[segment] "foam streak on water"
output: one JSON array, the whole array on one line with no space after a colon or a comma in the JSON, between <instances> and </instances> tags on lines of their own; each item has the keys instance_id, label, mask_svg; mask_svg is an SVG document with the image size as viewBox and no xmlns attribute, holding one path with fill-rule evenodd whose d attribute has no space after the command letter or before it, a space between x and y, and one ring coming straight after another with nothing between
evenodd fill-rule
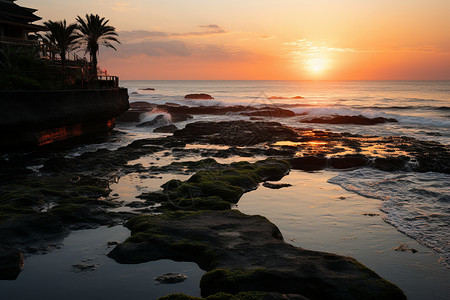
<instances>
[{"instance_id":1,"label":"foam streak on water","mask_svg":"<svg viewBox=\"0 0 450 300\"><path fill-rule=\"evenodd\" d=\"M421 243L441 253L441 262L450 269L450 175L430 172L426 173L391 173L370 169L361 169L342 173L330 179L329 182L339 185L345 189L367 197L376 198L383 201L379 209L386 213L384 220L394 226L400 231L415 239Z\"/></svg>"}]
</instances>

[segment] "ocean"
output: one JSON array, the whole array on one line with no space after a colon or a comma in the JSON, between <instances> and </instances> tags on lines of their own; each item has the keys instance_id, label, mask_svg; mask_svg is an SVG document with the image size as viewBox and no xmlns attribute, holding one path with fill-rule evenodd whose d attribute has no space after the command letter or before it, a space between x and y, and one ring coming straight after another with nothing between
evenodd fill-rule
<instances>
[{"instance_id":1,"label":"ocean","mask_svg":"<svg viewBox=\"0 0 450 300\"><path fill-rule=\"evenodd\" d=\"M305 249L328 252L353 257L402 289L409 299L448 299L450 290L450 175L436 172L419 173L408 170L389 172L368 168L340 170L330 168L311 172L293 170L279 182L292 185L275 191L262 185L242 196L235 208L246 214L265 216L279 228L286 242ZM242 105L258 107L275 106L296 112L294 117L269 119L292 127L371 136L404 136L450 147L450 81L142 81L121 81L120 86L128 88L131 103L143 101L154 104L169 103L190 106L225 106ZM73 231L61 241L57 241L45 255L34 254L26 257L24 269L15 281L0 281L0 290L7 299L48 299L58 297L77 299L83 297L117 299L128 297L155 299L171 293L183 293L199 297L201 293L199 283L204 272L196 263L162 260L133 265L121 265L106 256L114 248L107 243L114 241L123 242L131 233L123 225ZM202 151L229 148L223 145L198 145L188 144L182 149L172 148L128 161L129 165L142 164L147 173L134 172L117 175L109 186L111 199L120 203L120 207L108 209L114 212L134 210L126 205L137 200L136 195L161 190L161 185L172 179L186 181L193 173L152 173L151 166L166 166L175 161L195 161L203 159ZM43 150L35 159L33 153L3 153L4 160L30 157L28 168L39 177L46 160L56 156L74 157L101 149L115 150L136 140L171 135L166 133L154 133L153 128L171 123L172 116L163 110L155 109L140 116L139 122L151 121L162 115L156 125L139 127L136 122L117 122L113 134L79 143L70 143ZM399 121L372 125L326 124L302 123L306 118L338 115L392 118ZM249 120L250 116L229 113L221 115L193 115L193 119L175 123L179 130L191 122L204 121ZM155 284L154 278L168 272L181 272L189 277L185 282L171 285ZM253 162L267 158L262 155L244 157L231 155L227 157L213 157L218 163L229 163L239 160ZM208 93L214 100L186 100L184 96L192 93ZM73 266L93 265L92 270L80 271ZM402 247L405 251L395 251Z\"/></svg>"},{"instance_id":2,"label":"ocean","mask_svg":"<svg viewBox=\"0 0 450 300\"><path fill-rule=\"evenodd\" d=\"M232 105L265 106L276 106L294 111L299 116L292 118L280 118L275 121L294 127L307 127L319 130L329 130L333 132L348 132L353 134L377 136L406 136L421 140L433 141L450 146L450 81L444 81L122 81L121 85L129 89L130 102L142 101L158 104L173 103L190 106ZM440 253L442 264L450 268L450 175L439 173L398 172L394 173L365 168L357 170L343 172L330 179L329 182L340 186L346 190L364 196L380 200L380 210L385 213L384 220L405 234ZM370 126L334 124L305 124L300 122L304 117L342 115L393 118L399 123L386 123ZM197 116L189 122L201 120L222 120L249 119L247 117L230 114L223 116ZM152 135L146 128L140 129L133 126L124 128L129 134L140 137ZM184 96L191 93L207 93L215 98L212 100L185 100ZM142 121L149 121L162 112L157 111L146 115ZM142 90L153 87L154 91Z\"/></svg>"}]
</instances>

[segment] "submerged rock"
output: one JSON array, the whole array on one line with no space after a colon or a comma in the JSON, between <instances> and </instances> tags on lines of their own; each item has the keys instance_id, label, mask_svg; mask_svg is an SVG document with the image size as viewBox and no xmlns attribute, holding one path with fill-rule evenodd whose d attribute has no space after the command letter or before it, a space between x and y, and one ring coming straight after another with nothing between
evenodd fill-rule
<instances>
[{"instance_id":1,"label":"submerged rock","mask_svg":"<svg viewBox=\"0 0 450 300\"><path fill-rule=\"evenodd\" d=\"M243 291L253 291L276 292L284 294L297 294L313 299L406 299L401 290L352 258L326 253L311 251L295 247L285 242L278 228L262 216L249 216L234 210L221 211L177 212L156 216L139 216L130 220L126 225L132 232L130 237L123 243L114 248L108 255L120 263L138 263L161 259L170 259L196 262L203 269L209 271L202 277L200 285L203 298L221 292L236 294Z\"/></svg>"},{"instance_id":2,"label":"submerged rock","mask_svg":"<svg viewBox=\"0 0 450 300\"><path fill-rule=\"evenodd\" d=\"M272 189L278 189L286 187L288 187L292 186L291 184L287 184L275 183L264 182L263 185L264 187Z\"/></svg>"},{"instance_id":3,"label":"submerged rock","mask_svg":"<svg viewBox=\"0 0 450 300\"><path fill-rule=\"evenodd\" d=\"M155 279L157 281L164 284L172 284L182 282L186 280L187 278L187 276L183 274L179 273L167 273L165 274L160 276Z\"/></svg>"}]
</instances>

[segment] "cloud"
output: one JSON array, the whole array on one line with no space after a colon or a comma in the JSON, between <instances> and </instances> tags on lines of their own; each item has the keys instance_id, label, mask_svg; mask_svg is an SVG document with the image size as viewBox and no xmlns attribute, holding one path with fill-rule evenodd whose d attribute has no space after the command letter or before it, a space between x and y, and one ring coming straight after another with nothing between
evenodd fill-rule
<instances>
[{"instance_id":1,"label":"cloud","mask_svg":"<svg viewBox=\"0 0 450 300\"><path fill-rule=\"evenodd\" d=\"M192 37L207 36L221 34L227 33L228 32L218 25L211 24L209 25L201 25L198 27L209 29L206 31L199 31L183 33L173 33L169 34L170 36L177 37Z\"/></svg>"},{"instance_id":2,"label":"cloud","mask_svg":"<svg viewBox=\"0 0 450 300\"><path fill-rule=\"evenodd\" d=\"M116 2L115 4L114 2L112 9L119 12L124 12L128 11L128 5L129 5L128 3Z\"/></svg>"},{"instance_id":3,"label":"cloud","mask_svg":"<svg viewBox=\"0 0 450 300\"><path fill-rule=\"evenodd\" d=\"M165 32L156 31L140 30L134 30L132 31L124 31L118 32L121 42L126 43L132 43L141 42L144 40L158 38L165 38L169 37L169 34Z\"/></svg>"},{"instance_id":4,"label":"cloud","mask_svg":"<svg viewBox=\"0 0 450 300\"><path fill-rule=\"evenodd\" d=\"M189 48L184 42L175 40L171 40L167 41L146 41L138 43L126 44L122 44L118 46L118 51L108 51L109 56L124 57L128 57L137 55L154 56L172 56L185 57L189 56L193 53Z\"/></svg>"},{"instance_id":5,"label":"cloud","mask_svg":"<svg viewBox=\"0 0 450 300\"><path fill-rule=\"evenodd\" d=\"M198 26L202 28L217 29L221 29L221 27L215 24L212 24L208 25L200 25Z\"/></svg>"},{"instance_id":6,"label":"cloud","mask_svg":"<svg viewBox=\"0 0 450 300\"><path fill-rule=\"evenodd\" d=\"M303 56L313 56L319 53L330 52L338 52L343 53L347 52L368 53L394 52L415 53L427 53L442 52L446 52L445 47L440 47L436 45L408 45L400 47L386 48L364 48L366 49L347 48L331 47L322 42L323 43L318 43L304 39L300 39L296 41L284 43L285 45L294 46L295 48L292 53Z\"/></svg>"},{"instance_id":7,"label":"cloud","mask_svg":"<svg viewBox=\"0 0 450 300\"><path fill-rule=\"evenodd\" d=\"M123 43L136 43L157 38L170 38L174 37L179 38L196 37L200 37L227 33L228 32L218 25L211 24L209 25L201 25L198 27L208 29L203 31L197 31L181 33L174 33L158 31L140 30L124 31L118 32L120 38Z\"/></svg>"}]
</instances>

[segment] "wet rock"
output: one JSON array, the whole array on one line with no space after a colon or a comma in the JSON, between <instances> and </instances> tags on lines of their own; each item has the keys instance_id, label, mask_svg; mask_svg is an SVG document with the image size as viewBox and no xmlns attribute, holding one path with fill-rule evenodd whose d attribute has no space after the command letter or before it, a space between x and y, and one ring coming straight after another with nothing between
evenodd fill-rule
<instances>
[{"instance_id":1,"label":"wet rock","mask_svg":"<svg viewBox=\"0 0 450 300\"><path fill-rule=\"evenodd\" d=\"M365 125L374 125L382 123L391 122L398 122L396 119L379 117L375 118L371 118L365 117L361 115L357 116L335 115L330 116L320 117L310 119L302 120L301 123L309 123L332 124L342 124Z\"/></svg>"},{"instance_id":2,"label":"wet rock","mask_svg":"<svg viewBox=\"0 0 450 300\"><path fill-rule=\"evenodd\" d=\"M148 111L152 109L157 105L153 104L143 101L137 101L135 102L131 102L130 105L130 110L139 110Z\"/></svg>"},{"instance_id":3,"label":"wet rock","mask_svg":"<svg viewBox=\"0 0 450 300\"><path fill-rule=\"evenodd\" d=\"M137 92L133 92L130 94L135 95L139 95L139 93Z\"/></svg>"},{"instance_id":4,"label":"wet rock","mask_svg":"<svg viewBox=\"0 0 450 300\"><path fill-rule=\"evenodd\" d=\"M398 251L407 252L416 253L419 251L415 249L410 247L408 244L404 243L397 247L394 247L393 250Z\"/></svg>"},{"instance_id":5,"label":"wet rock","mask_svg":"<svg viewBox=\"0 0 450 300\"><path fill-rule=\"evenodd\" d=\"M275 107L267 107L255 111L247 112L243 112L239 113L242 115L249 116L255 116L274 117L281 118L290 117L294 117L295 113L292 111Z\"/></svg>"},{"instance_id":6,"label":"wet rock","mask_svg":"<svg viewBox=\"0 0 450 300\"><path fill-rule=\"evenodd\" d=\"M135 201L131 202L125 205L125 206L133 208L140 208L145 207L147 206L145 202L138 201Z\"/></svg>"},{"instance_id":7,"label":"wet rock","mask_svg":"<svg viewBox=\"0 0 450 300\"><path fill-rule=\"evenodd\" d=\"M20 273L24 265L24 259L22 254L19 250L15 249L10 249L0 248L0 280L15 280Z\"/></svg>"},{"instance_id":8,"label":"wet rock","mask_svg":"<svg viewBox=\"0 0 450 300\"><path fill-rule=\"evenodd\" d=\"M276 142L274 141L297 139L298 133L293 129L276 122L261 122L239 121L233 121L227 122L223 122L197 122L187 124L185 128L174 132L174 137L189 141L193 141L234 146L249 146L258 144L264 142Z\"/></svg>"},{"instance_id":9,"label":"wet rock","mask_svg":"<svg viewBox=\"0 0 450 300\"><path fill-rule=\"evenodd\" d=\"M406 164L409 160L409 158L405 156L400 156L398 157L378 157L374 159L374 163L373 164L375 168L385 171L398 171L404 169Z\"/></svg>"},{"instance_id":10,"label":"wet rock","mask_svg":"<svg viewBox=\"0 0 450 300\"><path fill-rule=\"evenodd\" d=\"M167 273L165 274L160 276L155 279L157 281L164 284L172 284L182 282L186 280L187 278L187 276L183 274L179 273Z\"/></svg>"},{"instance_id":11,"label":"wet rock","mask_svg":"<svg viewBox=\"0 0 450 300\"><path fill-rule=\"evenodd\" d=\"M326 168L327 164L327 158L322 156L305 156L303 157L297 157L290 160L291 166L292 164L292 169L304 170L306 171L321 170Z\"/></svg>"},{"instance_id":12,"label":"wet rock","mask_svg":"<svg viewBox=\"0 0 450 300\"><path fill-rule=\"evenodd\" d=\"M407 299L400 289L382 278L352 258L326 253L311 251L295 247L284 242L281 234L276 226L263 217L246 215L234 210L221 211L176 212L157 216L139 216L130 220L126 225L132 232L127 241L115 247L108 255L120 263L138 263L161 259L170 259L195 262L203 269L208 271L202 278L200 285L203 298L221 292L235 294L244 291L259 291L301 295L313 299L360 299L368 295L373 299Z\"/></svg>"},{"instance_id":13,"label":"wet rock","mask_svg":"<svg viewBox=\"0 0 450 300\"><path fill-rule=\"evenodd\" d=\"M119 122L128 123L135 122L139 122L141 115L145 113L147 111L130 111L130 110L125 112L116 118L116 121Z\"/></svg>"},{"instance_id":14,"label":"wet rock","mask_svg":"<svg viewBox=\"0 0 450 300\"><path fill-rule=\"evenodd\" d=\"M293 185L289 184L275 183L264 182L263 185L264 187L272 189L278 189L286 187L289 187Z\"/></svg>"},{"instance_id":15,"label":"wet rock","mask_svg":"<svg viewBox=\"0 0 450 300\"><path fill-rule=\"evenodd\" d=\"M119 244L119 242L117 241L111 241L107 242L107 245L110 246L115 246Z\"/></svg>"},{"instance_id":16,"label":"wet rock","mask_svg":"<svg viewBox=\"0 0 450 300\"><path fill-rule=\"evenodd\" d=\"M140 123L141 124L135 125L138 127L148 127L158 125L162 125L166 124L170 122L167 118L167 117L168 116L160 114L162 115L157 115L153 120Z\"/></svg>"},{"instance_id":17,"label":"wet rock","mask_svg":"<svg viewBox=\"0 0 450 300\"><path fill-rule=\"evenodd\" d=\"M153 88L140 88L139 90L151 91L155 91L155 89Z\"/></svg>"},{"instance_id":18,"label":"wet rock","mask_svg":"<svg viewBox=\"0 0 450 300\"><path fill-rule=\"evenodd\" d=\"M375 216L379 216L381 214L377 213L362 213L361 215L367 216L371 216L371 217Z\"/></svg>"},{"instance_id":19,"label":"wet rock","mask_svg":"<svg viewBox=\"0 0 450 300\"><path fill-rule=\"evenodd\" d=\"M363 167L367 165L369 161L369 160L366 156L362 155L354 154L356 155L351 155L339 156L330 158L329 163L330 166L336 169L345 169Z\"/></svg>"},{"instance_id":20,"label":"wet rock","mask_svg":"<svg viewBox=\"0 0 450 300\"><path fill-rule=\"evenodd\" d=\"M170 125L162 126L154 129L153 132L158 133L172 133L179 129L175 126L176 125L171 124Z\"/></svg>"},{"instance_id":21,"label":"wet rock","mask_svg":"<svg viewBox=\"0 0 450 300\"><path fill-rule=\"evenodd\" d=\"M192 115L184 114L171 113L171 119L172 123L176 123L186 121L192 119L193 117Z\"/></svg>"},{"instance_id":22,"label":"wet rock","mask_svg":"<svg viewBox=\"0 0 450 300\"><path fill-rule=\"evenodd\" d=\"M184 97L185 99L189 99L204 100L210 100L214 99L211 95L203 93L199 93L201 94L189 94Z\"/></svg>"},{"instance_id":23,"label":"wet rock","mask_svg":"<svg viewBox=\"0 0 450 300\"><path fill-rule=\"evenodd\" d=\"M72 265L72 272L78 273L85 272L91 272L97 270L99 265L97 264L77 263L79 264L76 264Z\"/></svg>"}]
</instances>

